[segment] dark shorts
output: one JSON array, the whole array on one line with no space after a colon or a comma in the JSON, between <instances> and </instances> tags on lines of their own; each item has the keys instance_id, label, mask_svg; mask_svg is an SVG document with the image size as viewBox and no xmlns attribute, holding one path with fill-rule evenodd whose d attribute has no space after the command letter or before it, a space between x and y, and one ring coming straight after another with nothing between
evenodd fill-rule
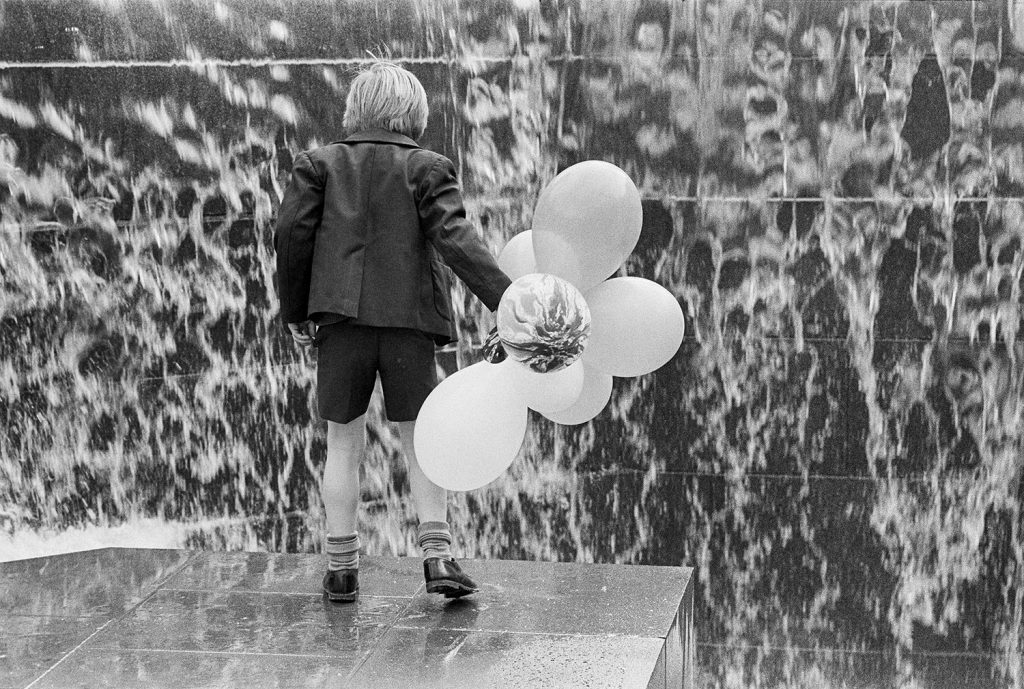
<instances>
[{"instance_id":1,"label":"dark shorts","mask_svg":"<svg viewBox=\"0 0 1024 689\"><path fill-rule=\"evenodd\" d=\"M437 384L434 355L435 345L431 336L415 329L362 326L343 322L318 327L315 340L318 346L317 363L317 386L318 412L322 419L343 423L348 423L366 412L378 372L381 379L386 415L389 421L414 421L423 402Z\"/></svg>"}]
</instances>

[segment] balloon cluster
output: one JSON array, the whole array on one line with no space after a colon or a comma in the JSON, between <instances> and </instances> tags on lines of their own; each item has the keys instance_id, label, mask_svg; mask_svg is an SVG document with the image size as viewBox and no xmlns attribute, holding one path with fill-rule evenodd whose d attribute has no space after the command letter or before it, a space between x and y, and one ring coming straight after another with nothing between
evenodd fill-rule
<instances>
[{"instance_id":1,"label":"balloon cluster","mask_svg":"<svg viewBox=\"0 0 1024 689\"><path fill-rule=\"evenodd\" d=\"M625 172L608 162L586 161L565 169L542 191L535 210L532 229L516 235L503 249L497 262L514 281L502 297L497 313L497 332L508 358L500 364L476 363L444 379L425 401L417 420L414 444L420 466L431 481L450 490L473 490L497 479L511 464L524 441L530 408L558 423L570 425L588 422L603 410L611 396L613 376L630 377L652 372L673 358L683 339L684 318L676 297L655 282L635 277L612 277L637 244L643 222L639 191Z\"/></svg>"}]
</instances>

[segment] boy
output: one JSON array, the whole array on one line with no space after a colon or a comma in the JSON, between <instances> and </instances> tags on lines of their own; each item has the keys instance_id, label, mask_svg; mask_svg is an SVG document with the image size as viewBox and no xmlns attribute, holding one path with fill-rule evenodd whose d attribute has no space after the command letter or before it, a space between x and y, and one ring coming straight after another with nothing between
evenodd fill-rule
<instances>
[{"instance_id":1,"label":"boy","mask_svg":"<svg viewBox=\"0 0 1024 689\"><path fill-rule=\"evenodd\" d=\"M332 601L353 601L358 593L359 538L355 528L359 496L358 471L364 448L364 417L377 375L381 378L387 419L397 423L408 464L412 498L419 521L417 536L423 556L427 591L453 598L476 592L476 585L451 557L446 491L427 480L416 460L413 443L415 420L421 405L436 384L434 346L456 341L449 286L442 258L493 313L510 282L467 220L453 164L447 157L419 148L416 142L426 128L428 113L426 93L414 75L393 63L379 60L355 77L347 97L343 123L350 137L296 156L274 233L282 317L298 345L318 345L317 390L319 415L328 421L327 457L322 486L328 529L326 549L329 561L322 588Z\"/></svg>"}]
</instances>

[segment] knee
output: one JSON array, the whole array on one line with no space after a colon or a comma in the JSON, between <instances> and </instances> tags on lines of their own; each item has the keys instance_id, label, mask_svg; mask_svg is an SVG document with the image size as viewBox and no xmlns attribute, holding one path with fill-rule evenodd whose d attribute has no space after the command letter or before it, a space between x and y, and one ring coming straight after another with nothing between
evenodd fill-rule
<instances>
[{"instance_id":1,"label":"knee","mask_svg":"<svg viewBox=\"0 0 1024 689\"><path fill-rule=\"evenodd\" d=\"M399 434L404 451L409 459L415 459L414 437L416 421L398 422Z\"/></svg>"},{"instance_id":2,"label":"knee","mask_svg":"<svg viewBox=\"0 0 1024 689\"><path fill-rule=\"evenodd\" d=\"M406 421L397 422L400 437L404 440L412 440L415 430L416 420Z\"/></svg>"},{"instance_id":3,"label":"knee","mask_svg":"<svg viewBox=\"0 0 1024 689\"><path fill-rule=\"evenodd\" d=\"M365 415L362 415L347 423L340 423L328 420L328 426L327 435L329 444L339 444L354 445L364 443L365 425Z\"/></svg>"}]
</instances>

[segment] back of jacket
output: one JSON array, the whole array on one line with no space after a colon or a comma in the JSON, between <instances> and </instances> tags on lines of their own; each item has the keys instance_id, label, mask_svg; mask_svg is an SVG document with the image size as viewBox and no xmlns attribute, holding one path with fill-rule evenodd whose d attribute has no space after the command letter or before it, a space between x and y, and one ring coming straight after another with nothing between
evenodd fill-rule
<instances>
[{"instance_id":1,"label":"back of jacket","mask_svg":"<svg viewBox=\"0 0 1024 689\"><path fill-rule=\"evenodd\" d=\"M281 206L275 232L279 292L282 318L287 324L312 319L320 323L346 319L362 325L412 328L431 334L440 345L456 340L447 264L493 312L510 282L466 217L453 163L445 157L418 147L414 140L386 130L370 130L297 156Z\"/></svg>"}]
</instances>

